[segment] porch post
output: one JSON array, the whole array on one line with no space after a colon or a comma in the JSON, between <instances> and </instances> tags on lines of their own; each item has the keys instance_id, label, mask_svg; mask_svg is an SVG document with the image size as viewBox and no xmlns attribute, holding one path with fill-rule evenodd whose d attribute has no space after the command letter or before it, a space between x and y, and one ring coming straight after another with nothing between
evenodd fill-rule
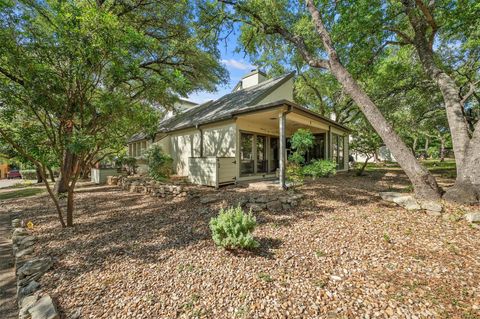
<instances>
[{"instance_id":1,"label":"porch post","mask_svg":"<svg viewBox=\"0 0 480 319\"><path fill-rule=\"evenodd\" d=\"M285 134L286 126L286 113L282 112L279 116L279 172L279 179L280 185L282 189L286 189L286 179L285 172L286 158L285 160L286 154L286 132Z\"/></svg>"}]
</instances>

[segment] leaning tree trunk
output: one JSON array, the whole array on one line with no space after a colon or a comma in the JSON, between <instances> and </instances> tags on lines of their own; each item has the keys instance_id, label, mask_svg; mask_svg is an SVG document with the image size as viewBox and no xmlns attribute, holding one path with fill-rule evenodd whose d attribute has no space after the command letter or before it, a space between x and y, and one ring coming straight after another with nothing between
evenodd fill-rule
<instances>
[{"instance_id":1,"label":"leaning tree trunk","mask_svg":"<svg viewBox=\"0 0 480 319\"><path fill-rule=\"evenodd\" d=\"M455 185L447 190L444 196L446 200L463 203L474 203L478 202L480 191L479 185L473 183L472 176L480 174L480 166L472 165L468 163L477 155L472 151L476 146L477 142L470 138L468 131L468 124L463 114L463 106L458 93L459 89L455 82L451 77L436 66L431 51L421 45L416 43L417 51L425 71L437 85L442 93L445 104L446 112L450 130L452 137L452 141L455 158L457 174Z\"/></svg>"},{"instance_id":2,"label":"leaning tree trunk","mask_svg":"<svg viewBox=\"0 0 480 319\"><path fill-rule=\"evenodd\" d=\"M428 158L428 152L429 142L429 138L427 137L426 136L424 150L425 158Z\"/></svg>"},{"instance_id":3,"label":"leaning tree trunk","mask_svg":"<svg viewBox=\"0 0 480 319\"><path fill-rule=\"evenodd\" d=\"M43 182L43 178L40 170L37 166L36 169L36 173L37 179L37 183L41 183Z\"/></svg>"},{"instance_id":4,"label":"leaning tree trunk","mask_svg":"<svg viewBox=\"0 0 480 319\"><path fill-rule=\"evenodd\" d=\"M369 122L385 143L414 186L415 194L418 199L422 201L435 201L440 199L441 191L435 179L416 159L412 152L400 138L386 120L375 104L364 91L352 76L340 62L329 34L322 22L321 17L312 0L307 0L307 5L312 17L317 32L320 36L329 57L329 69L345 90L354 100Z\"/></svg>"},{"instance_id":5,"label":"leaning tree trunk","mask_svg":"<svg viewBox=\"0 0 480 319\"><path fill-rule=\"evenodd\" d=\"M67 202L66 221L66 226L69 227L73 227L73 221L74 201L74 187L70 186L68 189L67 194Z\"/></svg>"},{"instance_id":6,"label":"leaning tree trunk","mask_svg":"<svg viewBox=\"0 0 480 319\"><path fill-rule=\"evenodd\" d=\"M49 174L51 181L55 183L55 179L53 171L51 167L46 168L48 169Z\"/></svg>"},{"instance_id":7,"label":"leaning tree trunk","mask_svg":"<svg viewBox=\"0 0 480 319\"><path fill-rule=\"evenodd\" d=\"M446 200L464 203L473 203L478 202L480 192L480 188L479 184L473 181L472 176L479 176L480 167L473 164L470 156L474 156L473 163L478 156L471 150L479 147L475 144L480 142L471 140L468 129L468 124L464 114L464 108L459 93L460 91L454 80L436 64L432 46L427 38L428 25L426 21L418 16L414 9L415 7L415 1L403 0L409 20L415 32L413 43L421 62L423 68L427 75L436 83L442 94L444 101L448 123L452 137L453 150L454 150L457 173L455 185L447 190L444 196Z\"/></svg>"}]
</instances>

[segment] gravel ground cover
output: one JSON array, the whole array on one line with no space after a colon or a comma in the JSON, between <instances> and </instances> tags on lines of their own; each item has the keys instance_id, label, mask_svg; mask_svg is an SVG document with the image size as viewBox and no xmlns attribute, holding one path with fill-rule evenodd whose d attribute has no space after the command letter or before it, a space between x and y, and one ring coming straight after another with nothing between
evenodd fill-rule
<instances>
[{"instance_id":1,"label":"gravel ground cover","mask_svg":"<svg viewBox=\"0 0 480 319\"><path fill-rule=\"evenodd\" d=\"M1 206L1 210L22 211L22 216L33 220L42 254L55 259L54 269L41 279L41 284L54 298L64 318L470 318L480 318L480 231L470 227L461 217L465 211L475 207L448 207L443 217L434 217L422 212L413 213L383 201L377 195L379 191L408 189L408 183L402 173L383 171L360 177L346 174L310 182L297 190L306 195L300 207L290 211L256 213L258 224L255 235L262 245L257 251L234 253L216 248L211 240L208 222L223 206L232 205L253 194L279 192L269 186L254 184L250 187L224 188L219 191L222 199L212 204L200 204L200 198L216 191L199 187L195 197L169 200L121 191L115 187L95 187L80 189L77 194L76 226L72 229L61 229L48 197L12 200Z\"/></svg>"}]
</instances>

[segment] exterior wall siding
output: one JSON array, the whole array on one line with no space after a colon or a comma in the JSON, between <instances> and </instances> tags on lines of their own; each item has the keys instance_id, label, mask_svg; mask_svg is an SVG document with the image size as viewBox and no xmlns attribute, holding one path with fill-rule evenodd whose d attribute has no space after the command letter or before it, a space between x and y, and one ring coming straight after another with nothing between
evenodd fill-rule
<instances>
[{"instance_id":1,"label":"exterior wall siding","mask_svg":"<svg viewBox=\"0 0 480 319\"><path fill-rule=\"evenodd\" d=\"M235 157L235 140L236 128L235 124L227 124L221 126L201 129L203 130L203 156L231 157Z\"/></svg>"},{"instance_id":2,"label":"exterior wall siding","mask_svg":"<svg viewBox=\"0 0 480 319\"><path fill-rule=\"evenodd\" d=\"M281 100L286 100L294 102L293 101L293 78L288 80L271 93L259 102L258 105L271 103L274 102Z\"/></svg>"}]
</instances>

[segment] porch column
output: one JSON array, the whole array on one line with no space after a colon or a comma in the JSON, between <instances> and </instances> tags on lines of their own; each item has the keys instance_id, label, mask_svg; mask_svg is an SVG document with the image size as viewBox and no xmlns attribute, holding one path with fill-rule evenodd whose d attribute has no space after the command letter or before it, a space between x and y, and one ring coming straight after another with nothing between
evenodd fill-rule
<instances>
[{"instance_id":1,"label":"porch column","mask_svg":"<svg viewBox=\"0 0 480 319\"><path fill-rule=\"evenodd\" d=\"M286 189L286 178L285 174L286 156L286 114L287 113L283 112L279 115L279 178L280 186L282 189Z\"/></svg>"}]
</instances>

